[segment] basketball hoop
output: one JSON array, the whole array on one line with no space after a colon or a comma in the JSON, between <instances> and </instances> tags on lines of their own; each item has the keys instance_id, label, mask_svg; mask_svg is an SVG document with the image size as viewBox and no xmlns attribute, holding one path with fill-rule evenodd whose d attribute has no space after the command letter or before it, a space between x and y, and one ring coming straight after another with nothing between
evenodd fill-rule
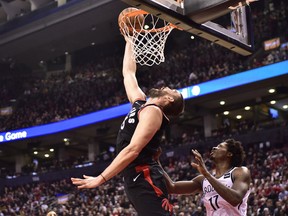
<instances>
[{"instance_id":1,"label":"basketball hoop","mask_svg":"<svg viewBox=\"0 0 288 216\"><path fill-rule=\"evenodd\" d=\"M165 44L168 37L172 30L177 27L170 23L144 11L136 8L127 8L130 10L124 9L120 14L118 20L119 25L121 34L127 37L133 45L133 56L135 61L141 65L151 66L155 64L159 65L161 63L165 61L164 52Z\"/></svg>"}]
</instances>

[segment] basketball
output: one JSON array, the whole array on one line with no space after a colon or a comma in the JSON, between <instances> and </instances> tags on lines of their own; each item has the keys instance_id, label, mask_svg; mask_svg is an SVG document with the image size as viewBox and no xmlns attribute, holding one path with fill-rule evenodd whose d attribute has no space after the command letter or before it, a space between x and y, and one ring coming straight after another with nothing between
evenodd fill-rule
<instances>
[{"instance_id":1,"label":"basketball","mask_svg":"<svg viewBox=\"0 0 288 216\"><path fill-rule=\"evenodd\" d=\"M125 9L119 14L118 18L118 22L121 33L122 34L124 34L126 29L130 36L133 32L133 29L137 31L140 31L142 28L144 24L144 15L140 13L137 13L137 11L141 11L139 9L132 7L130 7ZM131 13L134 13L131 15L127 15Z\"/></svg>"}]
</instances>

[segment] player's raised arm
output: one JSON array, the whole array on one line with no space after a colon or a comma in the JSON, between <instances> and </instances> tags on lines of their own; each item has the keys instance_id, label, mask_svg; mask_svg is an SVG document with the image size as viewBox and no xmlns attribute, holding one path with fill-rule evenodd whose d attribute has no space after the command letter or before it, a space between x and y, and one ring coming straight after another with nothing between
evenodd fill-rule
<instances>
[{"instance_id":1,"label":"player's raised arm","mask_svg":"<svg viewBox=\"0 0 288 216\"><path fill-rule=\"evenodd\" d=\"M133 58L133 46L129 39L125 38L126 42L125 51L123 62L123 67L122 71L124 80L124 84L126 92L128 99L131 103L136 102L134 101L138 99L145 100L146 96L140 88L136 77L136 69L137 71L136 63Z\"/></svg>"}]
</instances>

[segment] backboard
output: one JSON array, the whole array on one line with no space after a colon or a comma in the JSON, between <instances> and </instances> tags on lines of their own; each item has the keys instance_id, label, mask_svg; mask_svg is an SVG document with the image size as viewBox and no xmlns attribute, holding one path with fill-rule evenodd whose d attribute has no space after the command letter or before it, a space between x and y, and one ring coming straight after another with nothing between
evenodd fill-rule
<instances>
[{"instance_id":1,"label":"backboard","mask_svg":"<svg viewBox=\"0 0 288 216\"><path fill-rule=\"evenodd\" d=\"M248 6L244 6L240 7L239 5L240 0L211 0L207 1L199 0L128 0L121 0L124 2L134 7L142 9L175 25L179 28L227 48L244 56L252 54L254 47L250 9Z\"/></svg>"}]
</instances>

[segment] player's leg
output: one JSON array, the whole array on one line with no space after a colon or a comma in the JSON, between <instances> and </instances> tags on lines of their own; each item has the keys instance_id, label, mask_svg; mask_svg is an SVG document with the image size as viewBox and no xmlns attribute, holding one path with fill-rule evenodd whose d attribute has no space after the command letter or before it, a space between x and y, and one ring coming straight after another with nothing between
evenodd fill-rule
<instances>
[{"instance_id":1,"label":"player's leg","mask_svg":"<svg viewBox=\"0 0 288 216\"><path fill-rule=\"evenodd\" d=\"M125 187L126 193L130 201L131 201L139 216L164 216L173 215L172 210L172 205L169 204L165 181L163 177L163 174L158 166L152 167L143 167L143 171L133 174L136 176L126 177L125 180ZM170 211L165 209L164 204L165 206L170 205Z\"/></svg>"}]
</instances>

